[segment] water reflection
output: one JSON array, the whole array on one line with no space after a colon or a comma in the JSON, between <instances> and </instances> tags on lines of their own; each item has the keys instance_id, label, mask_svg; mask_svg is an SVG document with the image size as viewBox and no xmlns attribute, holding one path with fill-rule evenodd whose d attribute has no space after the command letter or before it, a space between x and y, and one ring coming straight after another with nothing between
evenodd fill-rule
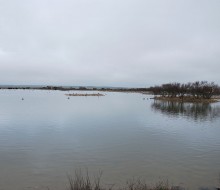
<instances>
[{"instance_id":1,"label":"water reflection","mask_svg":"<svg viewBox=\"0 0 220 190\"><path fill-rule=\"evenodd\" d=\"M151 106L153 110L162 112L164 114L171 116L181 116L186 117L190 119L192 119L196 121L201 120L207 120L211 121L216 118L220 117L220 106L215 104L216 105L204 103L187 103L177 102L165 101L155 100L152 104Z\"/></svg>"},{"instance_id":2,"label":"water reflection","mask_svg":"<svg viewBox=\"0 0 220 190\"><path fill-rule=\"evenodd\" d=\"M9 190L13 189L20 190L41 190L48 186L51 190L59 190L66 186L67 182L66 173L73 174L75 169L86 168L93 174L100 170L104 172L102 184L115 184L121 187L127 179L137 178L146 179L151 185L161 180L172 180L172 184L180 185L190 190L198 190L198 187L216 186L220 163L220 129L219 125L220 119L216 119L211 122L191 122L180 116L176 119L167 119L166 114L155 114L151 108L152 100L146 101L140 99L144 97L139 94L113 93L106 92L105 98L83 97L77 97L68 99L63 95L67 92L51 91L0 91L0 189ZM211 110L218 114L220 110L216 109L220 104L216 103L209 106ZM168 115L177 115L179 110L172 110ZM157 112L163 108L161 104L156 110ZM188 118L192 118L190 111ZM203 117L199 112L199 118ZM178 114L183 115L188 113Z\"/></svg>"}]
</instances>

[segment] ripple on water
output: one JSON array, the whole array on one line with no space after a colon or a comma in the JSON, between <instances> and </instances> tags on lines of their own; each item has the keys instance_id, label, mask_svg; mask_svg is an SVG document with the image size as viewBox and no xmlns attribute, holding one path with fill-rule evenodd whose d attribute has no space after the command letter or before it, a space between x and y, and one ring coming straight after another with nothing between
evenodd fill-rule
<instances>
[{"instance_id":1,"label":"ripple on water","mask_svg":"<svg viewBox=\"0 0 220 190\"><path fill-rule=\"evenodd\" d=\"M168 179L175 184L184 184L191 189L196 189L200 186L216 186L216 179L220 170L220 136L219 103L210 105L179 105L168 103L161 103L153 100L143 101L141 94L109 93L103 97L78 97L67 100L63 92L29 91L0 91L2 97L0 101L0 175L3 182L1 188L7 190L15 188L19 190L27 187L48 186L54 189L63 187L66 182L66 172L70 173L80 167L89 169L93 172L104 170L104 183L121 183L132 177L138 176L154 182L160 179ZM20 101L23 96L25 101Z\"/></svg>"}]
</instances>

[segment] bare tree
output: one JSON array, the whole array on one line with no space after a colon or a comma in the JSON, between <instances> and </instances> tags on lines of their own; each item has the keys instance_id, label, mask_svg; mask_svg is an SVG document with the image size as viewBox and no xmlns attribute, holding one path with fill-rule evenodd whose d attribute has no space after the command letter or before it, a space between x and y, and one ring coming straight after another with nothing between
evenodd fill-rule
<instances>
[{"instance_id":1,"label":"bare tree","mask_svg":"<svg viewBox=\"0 0 220 190\"><path fill-rule=\"evenodd\" d=\"M166 97L166 96L169 97L173 98L178 97L183 99L186 95L188 96L192 96L193 98L200 99L200 98L209 99L213 97L215 95L220 95L220 87L213 82L201 81L197 81L192 83L190 82L185 84L175 83L171 83L163 84L160 86L156 86L148 88L155 94L153 95L160 95Z\"/></svg>"}]
</instances>

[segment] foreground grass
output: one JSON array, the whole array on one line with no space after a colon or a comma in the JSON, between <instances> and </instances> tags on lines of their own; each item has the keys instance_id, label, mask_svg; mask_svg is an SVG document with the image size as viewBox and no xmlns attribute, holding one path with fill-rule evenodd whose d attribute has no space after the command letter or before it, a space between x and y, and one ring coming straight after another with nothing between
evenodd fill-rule
<instances>
[{"instance_id":1,"label":"foreground grass","mask_svg":"<svg viewBox=\"0 0 220 190\"><path fill-rule=\"evenodd\" d=\"M132 180L127 181L127 182L124 187L120 188L114 188L114 185L108 188L101 185L101 179L102 173L99 173L96 177L95 175L94 180L90 180L92 179L90 178L88 172L86 172L86 175L83 175L81 171L75 172L75 175L73 176L68 175L68 182L69 180L68 190L114 190L112 189L121 190L183 190L185 189L178 186L170 186L168 182L169 181L162 181L158 183L153 186L149 186L143 181L139 179L135 180L134 179Z\"/></svg>"}]
</instances>

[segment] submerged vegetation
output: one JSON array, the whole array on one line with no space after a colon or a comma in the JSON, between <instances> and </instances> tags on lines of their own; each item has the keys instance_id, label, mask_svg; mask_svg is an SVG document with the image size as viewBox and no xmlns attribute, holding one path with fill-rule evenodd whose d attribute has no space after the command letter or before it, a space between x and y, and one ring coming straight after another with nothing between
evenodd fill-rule
<instances>
[{"instance_id":1,"label":"submerged vegetation","mask_svg":"<svg viewBox=\"0 0 220 190\"><path fill-rule=\"evenodd\" d=\"M175 83L171 83L163 84L159 86L150 87L149 90L152 91L156 99L165 100L183 101L188 102L208 102L206 103L218 101L212 97L220 95L220 87L216 84L213 82L201 81L197 81L192 83L191 82L185 83L187 84ZM159 97L155 96L159 95Z\"/></svg>"}]
</instances>

